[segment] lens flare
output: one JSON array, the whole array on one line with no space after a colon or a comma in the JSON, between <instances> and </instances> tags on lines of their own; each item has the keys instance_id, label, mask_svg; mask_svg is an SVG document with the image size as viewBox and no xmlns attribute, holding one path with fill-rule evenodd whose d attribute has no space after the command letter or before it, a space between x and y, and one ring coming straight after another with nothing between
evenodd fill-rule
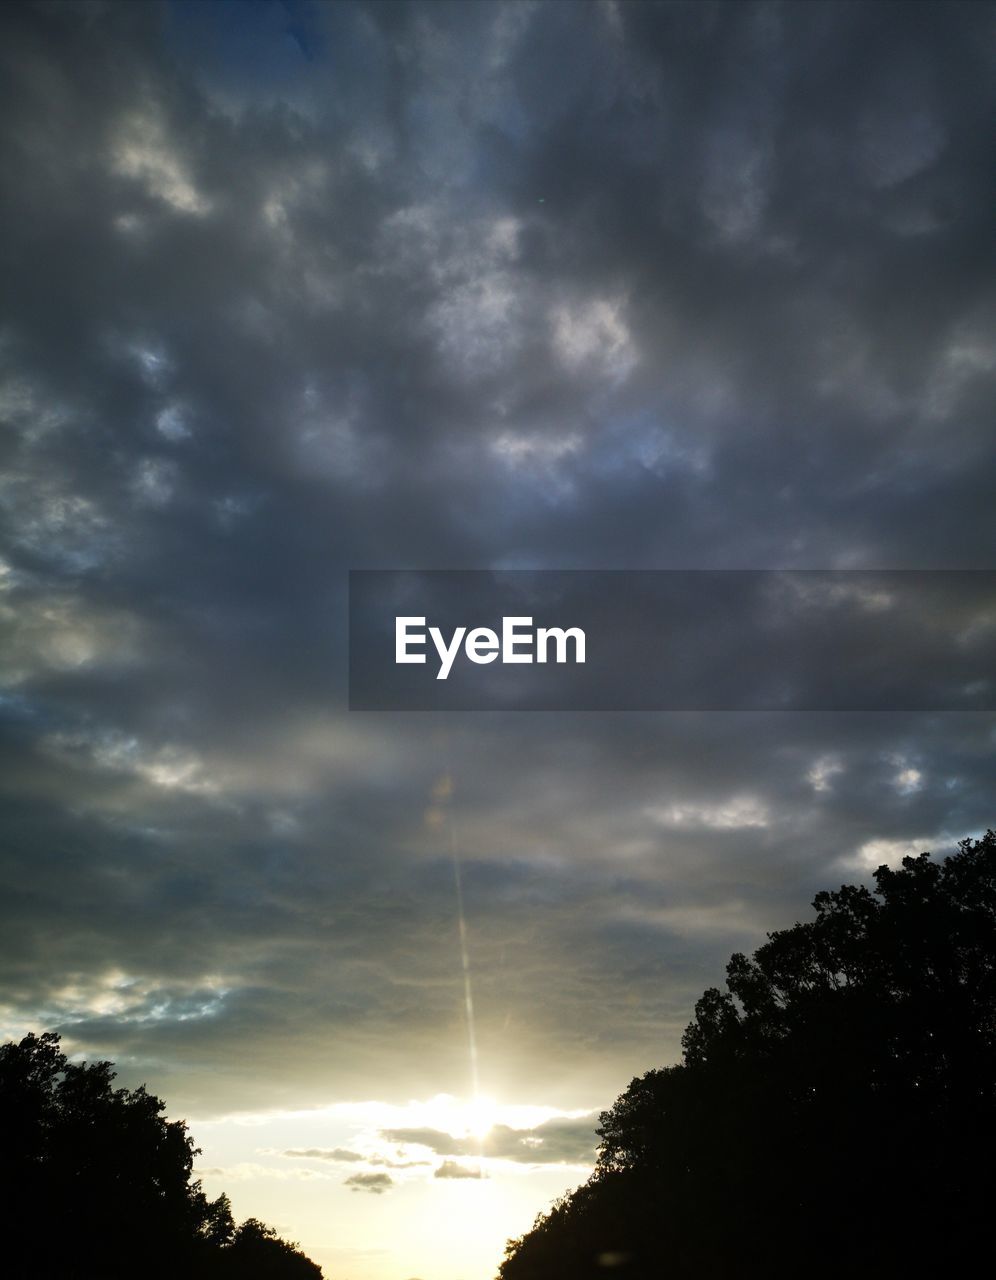
<instances>
[{"instance_id":1,"label":"lens flare","mask_svg":"<svg viewBox=\"0 0 996 1280\"><path fill-rule=\"evenodd\" d=\"M477 1141L477 1158L480 1176L483 1176L483 1139L494 1124L495 1105L492 1101L481 1097L478 1053L472 979L462 877L462 865L452 807L454 788L451 771L447 770L433 788L432 799L444 815L449 837L457 912L458 931L469 1066L470 1101L466 1108L467 1130Z\"/></svg>"}]
</instances>

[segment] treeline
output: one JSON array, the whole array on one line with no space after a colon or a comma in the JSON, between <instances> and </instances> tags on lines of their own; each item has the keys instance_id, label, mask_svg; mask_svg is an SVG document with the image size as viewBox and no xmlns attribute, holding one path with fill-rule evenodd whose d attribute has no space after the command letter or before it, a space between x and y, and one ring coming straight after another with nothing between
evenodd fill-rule
<instances>
[{"instance_id":1,"label":"treeline","mask_svg":"<svg viewBox=\"0 0 996 1280\"><path fill-rule=\"evenodd\" d=\"M133 1090L114 1088L111 1062L71 1063L60 1049L59 1036L49 1033L0 1046L0 1202L5 1220L0 1245L4 1276L17 1280L236 1280L321 1280L321 1268L254 1218L236 1227L226 1195L209 1201L192 1173L196 1150L183 1122L164 1120L164 1103L143 1087Z\"/></svg>"},{"instance_id":2,"label":"treeline","mask_svg":"<svg viewBox=\"0 0 996 1280\"><path fill-rule=\"evenodd\" d=\"M850 886L817 895L813 920L773 934L751 959L734 954L727 969L726 989L706 991L683 1038L683 1062L636 1079L601 1119L599 1161L592 1177L508 1246L500 1280L761 1280L974 1275L991 1252L996 1138L996 837L991 830L981 841L962 841L959 853L939 864L925 854L875 873L876 891Z\"/></svg>"}]
</instances>

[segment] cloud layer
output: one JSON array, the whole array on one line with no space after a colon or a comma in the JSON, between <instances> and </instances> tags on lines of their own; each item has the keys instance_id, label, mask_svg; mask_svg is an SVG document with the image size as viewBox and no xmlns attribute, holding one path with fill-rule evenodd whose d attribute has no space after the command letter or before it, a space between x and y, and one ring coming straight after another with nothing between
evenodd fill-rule
<instances>
[{"instance_id":1,"label":"cloud layer","mask_svg":"<svg viewBox=\"0 0 996 1280\"><path fill-rule=\"evenodd\" d=\"M351 567L992 568L993 285L989 5L605 4L250 6L129 4L8 4L0 15L3 308L0 330L2 710L0 1004L6 1032L56 1026L78 1050L112 1056L183 1109L220 1110L469 1091L463 988L447 821L458 831L482 1078L492 1092L573 1110L606 1104L634 1073L673 1058L696 994L720 977L726 956L803 914L813 892L925 846L941 850L992 823L992 717L971 714L351 715L345 710L345 571ZM585 1135L549 1127L495 1132L495 1154L579 1156ZM436 1136L427 1145L458 1167L468 1153Z\"/></svg>"}]
</instances>

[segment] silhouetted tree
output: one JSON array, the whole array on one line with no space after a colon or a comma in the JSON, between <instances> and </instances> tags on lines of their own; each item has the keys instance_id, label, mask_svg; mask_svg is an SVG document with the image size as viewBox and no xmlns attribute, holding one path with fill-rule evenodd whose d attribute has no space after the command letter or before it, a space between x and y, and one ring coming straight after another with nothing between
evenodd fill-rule
<instances>
[{"instance_id":1,"label":"silhouetted tree","mask_svg":"<svg viewBox=\"0 0 996 1280\"><path fill-rule=\"evenodd\" d=\"M728 964L726 990L708 989L683 1037L683 1062L636 1078L601 1120L599 1162L589 1182L557 1203L522 1239L509 1242L501 1280L575 1280L611 1274L629 1278L883 1277L974 1275L990 1249L996 1131L996 836L991 831L939 865L926 854L875 872L876 892L850 885L815 897L816 919L772 935L751 959L737 953Z\"/></svg>"},{"instance_id":2,"label":"silhouetted tree","mask_svg":"<svg viewBox=\"0 0 996 1280\"><path fill-rule=\"evenodd\" d=\"M279 1238L274 1230L250 1217L239 1227L229 1248L224 1251L228 1269L223 1273L244 1280L316 1280L321 1279L322 1271L295 1246Z\"/></svg>"},{"instance_id":3,"label":"silhouetted tree","mask_svg":"<svg viewBox=\"0 0 996 1280\"><path fill-rule=\"evenodd\" d=\"M47 1033L0 1046L0 1195L5 1221L0 1246L4 1274L18 1280L57 1277L61 1280L157 1280L238 1276L314 1280L322 1272L294 1248L251 1219L236 1231L227 1196L209 1202L199 1182L191 1180L194 1157L198 1154L183 1122L163 1119L164 1104L144 1089L115 1089L111 1062L72 1064L60 1050L58 1035ZM256 1264L252 1244L258 1236L265 1244L268 1269Z\"/></svg>"}]
</instances>

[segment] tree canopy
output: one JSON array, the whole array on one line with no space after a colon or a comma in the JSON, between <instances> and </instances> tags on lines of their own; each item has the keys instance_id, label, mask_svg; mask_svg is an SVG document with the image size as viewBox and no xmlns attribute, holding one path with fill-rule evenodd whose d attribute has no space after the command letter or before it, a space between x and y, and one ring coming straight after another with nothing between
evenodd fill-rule
<instances>
[{"instance_id":1,"label":"tree canopy","mask_svg":"<svg viewBox=\"0 0 996 1280\"><path fill-rule=\"evenodd\" d=\"M684 1035L682 1062L636 1078L601 1120L599 1161L590 1180L539 1218L530 1233L509 1244L500 1280L577 1280L614 1275L630 1280L871 1276L968 1275L989 1252L996 1128L996 835L991 831L939 864L926 853L875 873L876 890L851 885L816 895L814 919L771 935L751 958L736 953L729 962L725 989L706 990Z\"/></svg>"},{"instance_id":2,"label":"tree canopy","mask_svg":"<svg viewBox=\"0 0 996 1280\"><path fill-rule=\"evenodd\" d=\"M210 1202L191 1173L197 1151L183 1121L166 1121L164 1103L143 1087L133 1090L114 1088L111 1062L72 1063L61 1050L59 1036L47 1033L0 1046L0 1192L6 1220L2 1242L5 1275L17 1280L58 1277L62 1280L142 1280L240 1278L244 1280L321 1280L320 1268L253 1218L236 1228L226 1195Z\"/></svg>"}]
</instances>

